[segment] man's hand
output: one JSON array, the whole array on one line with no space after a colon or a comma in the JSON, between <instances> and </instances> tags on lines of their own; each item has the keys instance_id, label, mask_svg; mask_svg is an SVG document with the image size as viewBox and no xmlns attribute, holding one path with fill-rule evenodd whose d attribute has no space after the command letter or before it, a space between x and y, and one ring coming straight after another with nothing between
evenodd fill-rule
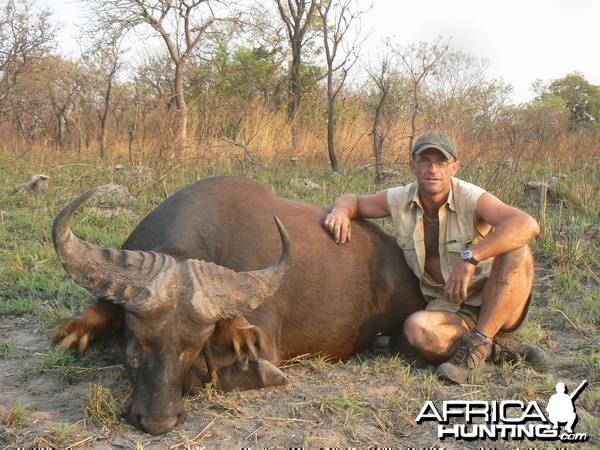
<instances>
[{"instance_id":1,"label":"man's hand","mask_svg":"<svg viewBox=\"0 0 600 450\"><path fill-rule=\"evenodd\" d=\"M350 219L345 211L341 209L335 209L326 216L324 223L325 228L333 235L334 239L337 244L344 243L351 240L351 223Z\"/></svg>"},{"instance_id":2,"label":"man's hand","mask_svg":"<svg viewBox=\"0 0 600 450\"><path fill-rule=\"evenodd\" d=\"M453 271L445 285L444 294L447 300L451 302L460 304L467 299L467 290L476 268L476 266L466 261L460 261Z\"/></svg>"},{"instance_id":3,"label":"man's hand","mask_svg":"<svg viewBox=\"0 0 600 450\"><path fill-rule=\"evenodd\" d=\"M324 227L333 235L334 239L337 244L342 244L351 240L351 218L376 218L385 217L390 214L388 209L387 200L387 189L372 195L362 196L357 196L354 194L346 194L338 198L334 203L332 210L326 217L324 221Z\"/></svg>"}]
</instances>

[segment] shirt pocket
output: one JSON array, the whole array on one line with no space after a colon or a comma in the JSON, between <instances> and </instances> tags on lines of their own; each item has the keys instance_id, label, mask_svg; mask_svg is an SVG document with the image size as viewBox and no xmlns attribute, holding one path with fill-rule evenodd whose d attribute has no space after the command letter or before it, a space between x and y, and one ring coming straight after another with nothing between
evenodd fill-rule
<instances>
[{"instance_id":1,"label":"shirt pocket","mask_svg":"<svg viewBox=\"0 0 600 450\"><path fill-rule=\"evenodd\" d=\"M402 250L406 261L408 265L412 270L418 278L421 278L421 270L417 254L417 251L414 240L412 238L408 238L398 237L396 240L398 245Z\"/></svg>"}]
</instances>

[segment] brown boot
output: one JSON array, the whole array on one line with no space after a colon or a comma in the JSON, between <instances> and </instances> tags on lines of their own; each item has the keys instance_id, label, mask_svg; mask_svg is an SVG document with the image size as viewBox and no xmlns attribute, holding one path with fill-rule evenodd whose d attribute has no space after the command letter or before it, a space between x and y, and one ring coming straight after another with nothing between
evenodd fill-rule
<instances>
[{"instance_id":1,"label":"brown boot","mask_svg":"<svg viewBox=\"0 0 600 450\"><path fill-rule=\"evenodd\" d=\"M455 354L451 359L437 367L436 374L444 379L455 383L460 384L467 380L471 370L484 363L488 354L487 346L492 339L485 340L479 333L473 331L465 334L452 345L455 350Z\"/></svg>"},{"instance_id":2,"label":"brown boot","mask_svg":"<svg viewBox=\"0 0 600 450\"><path fill-rule=\"evenodd\" d=\"M543 366L547 362L548 356L545 350L538 346L533 344L524 344L511 339L506 339L495 336L492 354L490 357L491 361L496 364L504 362L515 362L522 359L535 367Z\"/></svg>"}]
</instances>

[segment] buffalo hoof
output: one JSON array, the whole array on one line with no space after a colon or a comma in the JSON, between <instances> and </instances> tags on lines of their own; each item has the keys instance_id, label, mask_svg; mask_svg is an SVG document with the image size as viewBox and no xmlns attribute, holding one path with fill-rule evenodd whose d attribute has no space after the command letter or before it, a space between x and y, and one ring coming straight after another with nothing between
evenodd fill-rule
<instances>
[{"instance_id":1,"label":"buffalo hoof","mask_svg":"<svg viewBox=\"0 0 600 450\"><path fill-rule=\"evenodd\" d=\"M216 388L223 391L238 390L248 390L281 385L286 384L287 380L281 370L265 359L256 359L252 358L239 361L229 366L219 369L213 379Z\"/></svg>"},{"instance_id":2,"label":"buffalo hoof","mask_svg":"<svg viewBox=\"0 0 600 450\"><path fill-rule=\"evenodd\" d=\"M391 354L390 350L391 336L378 336L375 340L372 345L372 350L374 354L379 355L389 356Z\"/></svg>"}]
</instances>

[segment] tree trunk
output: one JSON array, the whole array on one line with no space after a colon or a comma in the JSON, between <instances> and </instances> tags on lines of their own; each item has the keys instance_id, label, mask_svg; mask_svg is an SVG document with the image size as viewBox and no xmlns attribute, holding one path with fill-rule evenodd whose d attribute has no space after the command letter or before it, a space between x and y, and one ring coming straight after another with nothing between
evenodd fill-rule
<instances>
[{"instance_id":1,"label":"tree trunk","mask_svg":"<svg viewBox=\"0 0 600 450\"><path fill-rule=\"evenodd\" d=\"M62 112L57 115L57 148L62 148L63 146L64 131L63 124L63 117Z\"/></svg>"},{"instance_id":2,"label":"tree trunk","mask_svg":"<svg viewBox=\"0 0 600 450\"><path fill-rule=\"evenodd\" d=\"M317 4L315 0L275 0L280 15L285 25L292 54L292 60L290 70L290 89L291 97L288 112L288 117L291 123L292 141L292 149L297 150L299 142L300 120L300 111L302 100L301 58L303 45L305 44L305 36L311 24Z\"/></svg>"},{"instance_id":3,"label":"tree trunk","mask_svg":"<svg viewBox=\"0 0 600 450\"><path fill-rule=\"evenodd\" d=\"M301 51L299 45L292 45L292 51L293 55L292 59L291 76L291 85L292 97L289 112L289 118L291 122L292 144L292 148L295 152L299 146L300 107L302 99L301 72Z\"/></svg>"},{"instance_id":4,"label":"tree trunk","mask_svg":"<svg viewBox=\"0 0 600 450\"><path fill-rule=\"evenodd\" d=\"M388 95L386 88L382 88L383 90L380 100L376 108L373 126L373 149L375 161L375 181L379 184L383 181L382 170L382 152L384 137L380 132L383 115L383 108Z\"/></svg>"},{"instance_id":5,"label":"tree trunk","mask_svg":"<svg viewBox=\"0 0 600 450\"><path fill-rule=\"evenodd\" d=\"M337 158L335 152L334 140L335 132L335 113L334 109L335 103L335 99L333 91L333 74L331 70L328 70L327 83L328 107L327 141L328 147L328 153L333 173L335 173L339 171Z\"/></svg>"},{"instance_id":6,"label":"tree trunk","mask_svg":"<svg viewBox=\"0 0 600 450\"><path fill-rule=\"evenodd\" d=\"M187 140L187 107L184 94L184 82L183 78L184 72L185 60L180 59L180 60L176 62L175 85L177 117L176 146L177 152L183 149Z\"/></svg>"},{"instance_id":7,"label":"tree trunk","mask_svg":"<svg viewBox=\"0 0 600 450\"><path fill-rule=\"evenodd\" d=\"M419 100L418 95L419 85L415 84L413 88L413 110L411 116L411 130L409 138L408 151L409 155L412 150L417 131L417 117L419 113Z\"/></svg>"},{"instance_id":8,"label":"tree trunk","mask_svg":"<svg viewBox=\"0 0 600 450\"><path fill-rule=\"evenodd\" d=\"M135 123L134 123L129 126L129 136L128 149L129 163L133 165L133 147L134 137L135 127L136 129Z\"/></svg>"},{"instance_id":9,"label":"tree trunk","mask_svg":"<svg viewBox=\"0 0 600 450\"><path fill-rule=\"evenodd\" d=\"M292 54L291 81L291 86L292 96L291 107L289 113L289 118L293 121L296 117L300 108L302 96L301 81L301 60L300 49L297 45L292 47L293 56Z\"/></svg>"},{"instance_id":10,"label":"tree trunk","mask_svg":"<svg viewBox=\"0 0 600 450\"><path fill-rule=\"evenodd\" d=\"M110 108L110 103L112 88L112 74L108 79L107 88L104 99L104 107L100 119L101 124L101 128L99 138L99 146L100 158L103 160L106 156L106 139L107 125Z\"/></svg>"}]
</instances>

